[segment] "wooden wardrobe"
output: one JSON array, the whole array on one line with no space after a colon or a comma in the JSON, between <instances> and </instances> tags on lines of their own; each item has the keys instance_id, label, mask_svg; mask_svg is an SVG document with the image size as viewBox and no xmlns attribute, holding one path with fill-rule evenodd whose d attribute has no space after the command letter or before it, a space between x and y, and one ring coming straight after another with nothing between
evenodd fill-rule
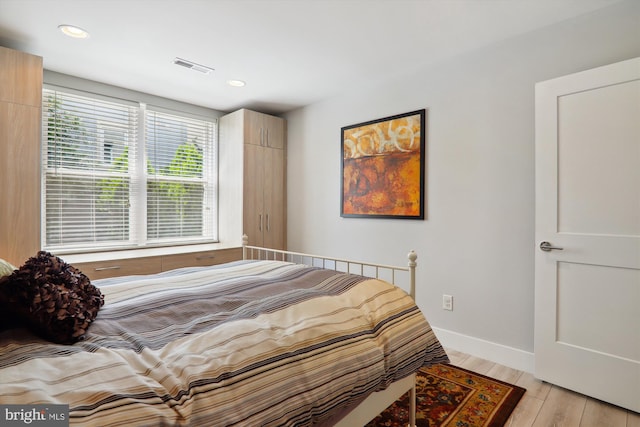
<instances>
[{"instance_id":1,"label":"wooden wardrobe","mask_svg":"<svg viewBox=\"0 0 640 427\"><path fill-rule=\"evenodd\" d=\"M0 257L18 266L30 257L35 255L41 246L40 231L40 210L41 198L40 159L41 153L40 146L41 132L43 65L41 57L5 48L0 46L0 201Z\"/></svg>"},{"instance_id":2,"label":"wooden wardrobe","mask_svg":"<svg viewBox=\"0 0 640 427\"><path fill-rule=\"evenodd\" d=\"M284 119L266 114L245 109L241 109L220 118L219 126L220 132L220 141L221 161L220 168L221 184L220 188L221 196L225 201L222 191L239 191L243 194L236 200L242 204L237 213L242 216L242 232L249 237L249 244L284 250L286 245L286 123ZM242 180L242 186L237 182L228 181Z\"/></svg>"}]
</instances>

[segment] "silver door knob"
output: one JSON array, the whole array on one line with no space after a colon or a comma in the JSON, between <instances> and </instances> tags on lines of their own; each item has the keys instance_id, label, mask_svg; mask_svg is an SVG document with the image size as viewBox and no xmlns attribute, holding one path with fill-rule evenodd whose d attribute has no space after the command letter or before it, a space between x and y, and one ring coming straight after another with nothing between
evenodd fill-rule
<instances>
[{"instance_id":1,"label":"silver door knob","mask_svg":"<svg viewBox=\"0 0 640 427\"><path fill-rule=\"evenodd\" d=\"M563 248L561 247L556 247L554 246L550 243L546 241L544 241L540 243L539 248L543 251L548 252L554 250L563 250Z\"/></svg>"}]
</instances>

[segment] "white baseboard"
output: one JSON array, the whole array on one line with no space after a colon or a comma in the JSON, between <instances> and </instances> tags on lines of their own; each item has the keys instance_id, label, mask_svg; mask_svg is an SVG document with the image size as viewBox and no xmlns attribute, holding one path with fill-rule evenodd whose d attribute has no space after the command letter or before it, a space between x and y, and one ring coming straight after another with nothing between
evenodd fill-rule
<instances>
[{"instance_id":1,"label":"white baseboard","mask_svg":"<svg viewBox=\"0 0 640 427\"><path fill-rule=\"evenodd\" d=\"M528 352L511 347L443 329L432 327L436 335L444 347L491 361L515 369L530 373L534 373L534 353Z\"/></svg>"}]
</instances>

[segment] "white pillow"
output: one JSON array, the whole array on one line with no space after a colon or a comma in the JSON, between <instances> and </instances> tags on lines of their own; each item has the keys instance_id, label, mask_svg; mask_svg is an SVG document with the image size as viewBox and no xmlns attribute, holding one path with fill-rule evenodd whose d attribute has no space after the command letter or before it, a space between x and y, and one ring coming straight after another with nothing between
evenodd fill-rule
<instances>
[{"instance_id":1,"label":"white pillow","mask_svg":"<svg viewBox=\"0 0 640 427\"><path fill-rule=\"evenodd\" d=\"M2 259L0 259L0 278L2 277L11 275L17 268L8 262Z\"/></svg>"}]
</instances>

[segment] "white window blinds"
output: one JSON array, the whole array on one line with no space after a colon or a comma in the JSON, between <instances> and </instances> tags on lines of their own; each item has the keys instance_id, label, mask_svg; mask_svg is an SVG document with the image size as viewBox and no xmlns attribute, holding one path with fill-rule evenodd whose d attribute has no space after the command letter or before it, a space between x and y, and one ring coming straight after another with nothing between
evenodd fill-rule
<instances>
[{"instance_id":1,"label":"white window blinds","mask_svg":"<svg viewBox=\"0 0 640 427\"><path fill-rule=\"evenodd\" d=\"M43 89L43 247L52 250L99 250L117 246L143 246L151 244L178 244L196 241L212 241L216 239L215 218L215 122L156 111L149 111L142 105L94 96Z\"/></svg>"},{"instance_id":2,"label":"white window blinds","mask_svg":"<svg viewBox=\"0 0 640 427\"><path fill-rule=\"evenodd\" d=\"M147 187L147 240L160 240L180 238L194 238L211 235L213 222L213 194L212 165L214 161L212 123L148 110L146 118Z\"/></svg>"}]
</instances>

